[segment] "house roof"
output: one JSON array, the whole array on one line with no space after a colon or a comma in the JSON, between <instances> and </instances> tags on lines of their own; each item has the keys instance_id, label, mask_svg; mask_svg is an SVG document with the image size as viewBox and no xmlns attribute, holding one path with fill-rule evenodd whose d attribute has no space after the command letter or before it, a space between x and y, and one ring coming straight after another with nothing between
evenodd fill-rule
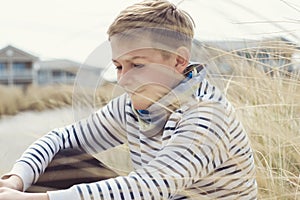
<instances>
[{"instance_id":1,"label":"house roof","mask_svg":"<svg viewBox=\"0 0 300 200\"><path fill-rule=\"evenodd\" d=\"M29 53L25 51L15 47L11 45L9 45L1 49L0 50L0 60L3 61L7 61L11 59L15 61L36 61L40 59L36 56Z\"/></svg>"},{"instance_id":2,"label":"house roof","mask_svg":"<svg viewBox=\"0 0 300 200\"><path fill-rule=\"evenodd\" d=\"M39 61L38 64L39 70L60 70L72 72L76 72L82 67L86 68L84 69L99 71L100 69L96 67L91 66L84 64L78 63L78 62L66 59L52 59L54 60Z\"/></svg>"},{"instance_id":3,"label":"house roof","mask_svg":"<svg viewBox=\"0 0 300 200\"><path fill-rule=\"evenodd\" d=\"M239 50L245 50L261 48L275 47L280 48L290 46L294 46L292 47L297 48L297 45L291 41L283 37L276 37L274 38L266 38L262 40L248 40L250 39L244 40L232 40L228 41L224 40L216 41L217 40L211 41L203 41L195 40L194 42L196 46L208 47L221 49L226 51Z\"/></svg>"},{"instance_id":4,"label":"house roof","mask_svg":"<svg viewBox=\"0 0 300 200\"><path fill-rule=\"evenodd\" d=\"M81 64L77 62L66 59L54 59L52 60L42 61L38 62L39 68L41 70L63 70L76 72L81 66Z\"/></svg>"}]
</instances>

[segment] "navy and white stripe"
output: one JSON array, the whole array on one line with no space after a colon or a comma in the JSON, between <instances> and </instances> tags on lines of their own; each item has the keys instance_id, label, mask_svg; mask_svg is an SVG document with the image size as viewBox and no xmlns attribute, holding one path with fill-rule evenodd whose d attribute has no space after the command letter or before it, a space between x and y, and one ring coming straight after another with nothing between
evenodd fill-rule
<instances>
[{"instance_id":1,"label":"navy and white stripe","mask_svg":"<svg viewBox=\"0 0 300 200\"><path fill-rule=\"evenodd\" d=\"M34 143L29 148L18 161L11 173L18 174L24 181L26 188L39 177L56 153L61 149L76 148L92 153L102 151L124 143L128 144L134 170L127 176L123 176L93 183L76 185L67 190L48 192L50 200L58 200L76 196L74 200L125 199L123 200L136 199L248 199L257 199L257 187L255 179L255 171L252 151L245 131L241 124L236 118L233 108L220 91L204 79L199 85L194 94L195 101L186 103L172 113L169 117L162 132L152 137L147 137L141 133L138 116L133 112L128 96L125 94L113 100L106 106L86 119L64 128L54 130ZM28 165L32 172L28 174L24 169L28 169Z\"/></svg>"}]
</instances>

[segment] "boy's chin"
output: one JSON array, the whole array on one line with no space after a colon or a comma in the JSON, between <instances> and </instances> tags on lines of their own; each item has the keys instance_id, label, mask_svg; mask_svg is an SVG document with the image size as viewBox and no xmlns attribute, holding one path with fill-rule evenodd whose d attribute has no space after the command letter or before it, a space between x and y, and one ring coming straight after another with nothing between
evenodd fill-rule
<instances>
[{"instance_id":1,"label":"boy's chin","mask_svg":"<svg viewBox=\"0 0 300 200\"><path fill-rule=\"evenodd\" d=\"M131 102L134 109L139 110L146 110L152 103L152 102L144 98L136 96L137 95L132 95L131 98Z\"/></svg>"},{"instance_id":2,"label":"boy's chin","mask_svg":"<svg viewBox=\"0 0 300 200\"><path fill-rule=\"evenodd\" d=\"M144 102L140 102L132 101L132 105L134 109L139 110L145 110L152 104L149 102L150 103L146 102L148 103Z\"/></svg>"}]
</instances>

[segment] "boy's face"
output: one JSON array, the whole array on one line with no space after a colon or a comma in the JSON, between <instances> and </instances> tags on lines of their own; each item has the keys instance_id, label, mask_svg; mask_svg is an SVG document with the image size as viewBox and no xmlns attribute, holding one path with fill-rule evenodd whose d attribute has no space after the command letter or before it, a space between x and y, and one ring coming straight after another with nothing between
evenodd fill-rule
<instances>
[{"instance_id":1,"label":"boy's face","mask_svg":"<svg viewBox=\"0 0 300 200\"><path fill-rule=\"evenodd\" d=\"M111 41L112 52L113 56L113 62L116 67L117 72L118 82L126 91L130 96L134 108L138 110L147 109L152 104L166 94L184 78L180 70L177 69L177 54L171 54L166 56L159 50L151 48L131 49L133 48L128 47L128 52L124 51L124 45L126 44L115 43ZM118 53L122 51L122 54Z\"/></svg>"}]
</instances>

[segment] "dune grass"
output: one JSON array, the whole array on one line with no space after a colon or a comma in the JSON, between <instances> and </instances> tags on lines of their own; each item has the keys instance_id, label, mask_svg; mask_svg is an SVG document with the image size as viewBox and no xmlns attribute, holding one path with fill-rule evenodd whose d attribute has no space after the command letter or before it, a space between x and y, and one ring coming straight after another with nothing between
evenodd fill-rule
<instances>
[{"instance_id":1,"label":"dune grass","mask_svg":"<svg viewBox=\"0 0 300 200\"><path fill-rule=\"evenodd\" d=\"M22 89L18 87L14 87L0 86L0 92L1 96L0 101L0 115L14 115L22 111L30 110L41 111L46 109L50 109L64 106L72 104L72 97L73 87L66 85L53 85L51 86L29 86L26 90L22 90Z\"/></svg>"},{"instance_id":2,"label":"dune grass","mask_svg":"<svg viewBox=\"0 0 300 200\"><path fill-rule=\"evenodd\" d=\"M259 199L300 199L300 129L300 77L298 73L290 74L279 69L281 68L273 68L274 72L272 76L270 74L256 69L252 62L247 62L247 64L241 65L234 64L234 73L230 76L223 77L224 82L226 83L225 92L228 98L235 106L239 117L248 133L254 150L257 170L257 178L259 189Z\"/></svg>"},{"instance_id":3,"label":"dune grass","mask_svg":"<svg viewBox=\"0 0 300 200\"><path fill-rule=\"evenodd\" d=\"M96 91L91 91L92 98L88 96L87 93L83 94L79 94L78 92L74 95L74 85L54 85L38 86L32 85L26 88L25 90L19 87L9 87L4 85L0 85L0 92L1 96L0 101L0 117L4 115L14 115L20 112L29 110L38 111L42 111L48 109L58 108L66 106L72 106L74 97L75 97L77 103L81 101L87 101L86 104L95 106L100 107L107 103L111 98L120 94L117 90L115 93L111 93L114 88L114 83L105 83L98 87Z\"/></svg>"}]
</instances>

